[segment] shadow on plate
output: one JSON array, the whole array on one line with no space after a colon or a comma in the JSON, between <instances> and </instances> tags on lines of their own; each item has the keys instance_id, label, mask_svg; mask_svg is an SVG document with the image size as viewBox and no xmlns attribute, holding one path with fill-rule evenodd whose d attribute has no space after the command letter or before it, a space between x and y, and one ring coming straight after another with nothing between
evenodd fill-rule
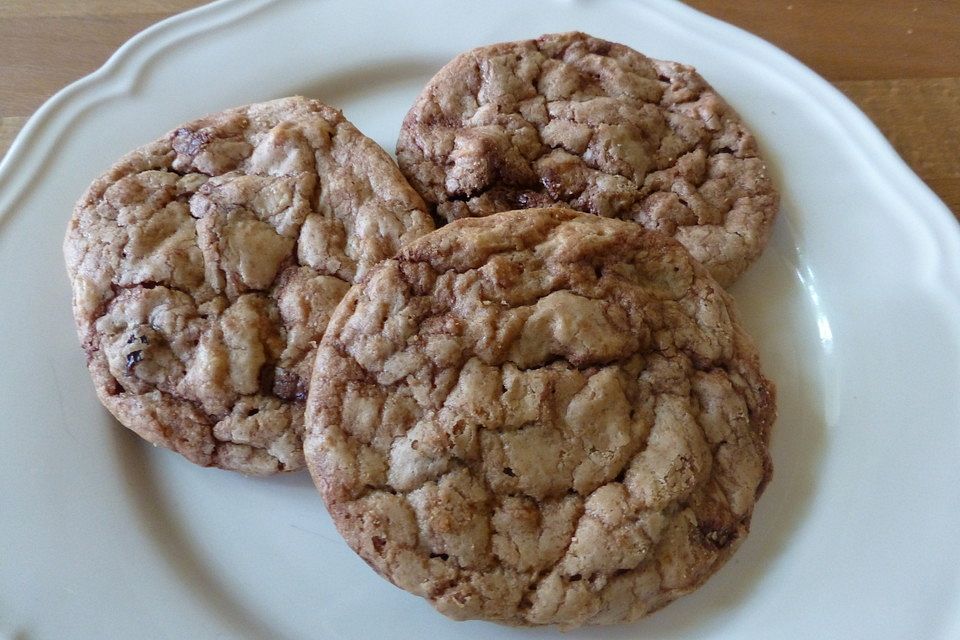
<instances>
[{"instance_id":1,"label":"shadow on plate","mask_svg":"<svg viewBox=\"0 0 960 640\"><path fill-rule=\"evenodd\" d=\"M280 640L275 629L268 629L240 602L233 597L225 586L215 578L215 573L193 546L190 538L174 513L167 498L159 488L163 485L158 480L148 457L149 449L140 438L115 422L117 430L115 441L123 475L122 479L141 520L150 533L153 540L171 567L180 577L183 585L209 606L232 631L231 637L272 638Z\"/></svg>"}]
</instances>

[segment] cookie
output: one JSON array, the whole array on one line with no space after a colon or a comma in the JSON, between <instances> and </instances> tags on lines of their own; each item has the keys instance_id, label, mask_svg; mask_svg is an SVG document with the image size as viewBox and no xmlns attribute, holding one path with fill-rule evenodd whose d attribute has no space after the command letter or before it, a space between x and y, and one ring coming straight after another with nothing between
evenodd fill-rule
<instances>
[{"instance_id":1,"label":"cookie","mask_svg":"<svg viewBox=\"0 0 960 640\"><path fill-rule=\"evenodd\" d=\"M544 208L459 220L415 241L373 269L340 302L320 346L308 401L305 440L306 463L341 535L364 560L399 587L429 600L440 612L457 619L485 619L513 625L612 623L636 619L697 588L728 559L747 533L754 504L769 479L768 434L776 414L774 386L761 374L756 349L739 325L732 299L675 240L628 222L577 213L565 208Z\"/></svg>"},{"instance_id":2,"label":"cookie","mask_svg":"<svg viewBox=\"0 0 960 640\"><path fill-rule=\"evenodd\" d=\"M677 238L724 286L731 284L760 254L768 240L780 199L758 154L756 142L735 112L691 66L648 58L628 47L577 33L566 33L478 48L460 55L439 71L422 92L404 120L397 146L398 165L438 218L445 221L555 203L602 216L629 220Z\"/></svg>"},{"instance_id":3,"label":"cookie","mask_svg":"<svg viewBox=\"0 0 960 640\"><path fill-rule=\"evenodd\" d=\"M434 228L421 199L406 182L389 156L332 108L317 101L294 97L232 109L191 122L128 154L93 183L77 203L63 245L73 292L73 307L78 333L100 401L121 423L154 444L175 450L194 462L256 475L302 468L303 409L315 351L333 309L352 284L380 260L393 256L402 244Z\"/></svg>"}]
</instances>

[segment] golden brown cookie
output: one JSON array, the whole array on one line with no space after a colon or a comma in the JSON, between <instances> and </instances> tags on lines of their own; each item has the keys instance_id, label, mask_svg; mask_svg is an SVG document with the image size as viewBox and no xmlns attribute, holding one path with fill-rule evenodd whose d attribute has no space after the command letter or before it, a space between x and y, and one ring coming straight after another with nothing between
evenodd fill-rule
<instances>
[{"instance_id":1,"label":"golden brown cookie","mask_svg":"<svg viewBox=\"0 0 960 640\"><path fill-rule=\"evenodd\" d=\"M303 408L314 352L333 309L351 285L380 260L393 256L402 244L433 229L421 198L410 188L389 156L333 109L317 101L296 97L233 109L196 120L131 153L95 181L77 203L64 243L78 332L100 400L119 421L152 443L173 449L196 463L263 475L302 467Z\"/></svg>"},{"instance_id":2,"label":"golden brown cookie","mask_svg":"<svg viewBox=\"0 0 960 640\"><path fill-rule=\"evenodd\" d=\"M725 286L731 283L759 256L767 242L780 201L751 134L736 113L691 66L648 58L625 46L576 32L481 47L454 58L428 83L405 118L397 146L398 163L404 173L442 221L546 204L561 204L585 212L628 220L675 237Z\"/></svg>"},{"instance_id":3,"label":"golden brown cookie","mask_svg":"<svg viewBox=\"0 0 960 640\"><path fill-rule=\"evenodd\" d=\"M612 623L640 618L699 586L728 559L747 533L754 504L769 479L768 434L776 415L774 387L760 371L756 349L739 325L732 299L675 240L623 221L548 207L459 220L415 241L375 268L342 299L319 348L308 401L305 446L307 464L338 528L350 546L382 575L456 619L478 618L518 625Z\"/></svg>"}]
</instances>

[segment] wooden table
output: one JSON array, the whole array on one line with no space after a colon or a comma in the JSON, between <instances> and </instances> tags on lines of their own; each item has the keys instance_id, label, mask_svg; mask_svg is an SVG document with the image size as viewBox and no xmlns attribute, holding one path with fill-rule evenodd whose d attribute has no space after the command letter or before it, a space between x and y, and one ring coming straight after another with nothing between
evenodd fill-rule
<instances>
[{"instance_id":1,"label":"wooden table","mask_svg":"<svg viewBox=\"0 0 960 640\"><path fill-rule=\"evenodd\" d=\"M766 0L688 0L692 6L751 31L781 47L832 82L872 118L912 168L937 192L960 220L960 3L955 0ZM205 3L199 0L0 0L0 154L4 153L30 114L58 89L99 67L118 46L143 28L173 14Z\"/></svg>"}]
</instances>

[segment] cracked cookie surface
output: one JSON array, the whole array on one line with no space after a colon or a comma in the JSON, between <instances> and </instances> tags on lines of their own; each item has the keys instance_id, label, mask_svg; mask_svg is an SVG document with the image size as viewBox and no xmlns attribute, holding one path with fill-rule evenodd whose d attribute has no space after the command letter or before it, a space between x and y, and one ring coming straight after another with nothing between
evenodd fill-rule
<instances>
[{"instance_id":1,"label":"cracked cookie surface","mask_svg":"<svg viewBox=\"0 0 960 640\"><path fill-rule=\"evenodd\" d=\"M780 199L757 152L756 141L735 112L691 66L647 58L630 48L578 33L566 33L478 48L456 57L430 81L406 116L397 145L397 158L403 172L439 218L444 220L556 203L581 211L628 220L675 237L725 286L731 284L761 253L768 240Z\"/></svg>"},{"instance_id":2,"label":"cracked cookie surface","mask_svg":"<svg viewBox=\"0 0 960 640\"><path fill-rule=\"evenodd\" d=\"M307 409L305 447L307 465L341 535L377 572L456 619L480 618L516 625L612 623L637 619L696 588L726 560L747 533L754 504L769 479L768 434L776 415L774 386L762 376L753 342L740 328L731 298L676 241L629 223L554 207L459 220L419 239L373 269L342 300L319 347Z\"/></svg>"},{"instance_id":3,"label":"cracked cookie surface","mask_svg":"<svg viewBox=\"0 0 960 640\"><path fill-rule=\"evenodd\" d=\"M333 109L315 100L293 97L229 110L196 120L127 155L93 183L77 203L63 246L73 290L73 309L79 335L100 400L120 422L154 444L173 449L196 463L260 475L302 468L303 409L315 350L333 309L352 284L380 260L393 256L402 244L434 228L422 202L386 153Z\"/></svg>"}]
</instances>

